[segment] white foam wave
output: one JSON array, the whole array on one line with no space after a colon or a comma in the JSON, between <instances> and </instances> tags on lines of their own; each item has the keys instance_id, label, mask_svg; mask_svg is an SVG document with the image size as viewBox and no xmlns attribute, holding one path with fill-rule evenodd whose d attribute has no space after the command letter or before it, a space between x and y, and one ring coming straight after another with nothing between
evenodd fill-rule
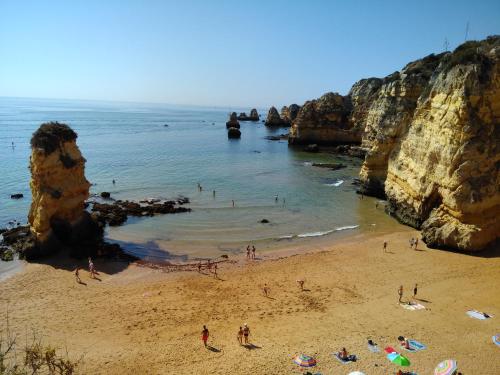
<instances>
[{"instance_id":1,"label":"white foam wave","mask_svg":"<svg viewBox=\"0 0 500 375\"><path fill-rule=\"evenodd\" d=\"M278 237L278 240L287 239L291 239L295 236L293 235L286 235Z\"/></svg>"},{"instance_id":2,"label":"white foam wave","mask_svg":"<svg viewBox=\"0 0 500 375\"><path fill-rule=\"evenodd\" d=\"M337 227L335 230L336 231L340 231L345 230L354 229L359 227L359 225L352 225L350 226Z\"/></svg>"},{"instance_id":3,"label":"white foam wave","mask_svg":"<svg viewBox=\"0 0 500 375\"><path fill-rule=\"evenodd\" d=\"M332 186L337 187L341 185L344 181L345 180L339 180L333 183L327 184L324 185L328 186Z\"/></svg>"},{"instance_id":4,"label":"white foam wave","mask_svg":"<svg viewBox=\"0 0 500 375\"><path fill-rule=\"evenodd\" d=\"M333 232L335 230L329 230L327 231L323 231L313 232L300 234L296 237L302 238L309 237L314 237L323 236Z\"/></svg>"}]
</instances>

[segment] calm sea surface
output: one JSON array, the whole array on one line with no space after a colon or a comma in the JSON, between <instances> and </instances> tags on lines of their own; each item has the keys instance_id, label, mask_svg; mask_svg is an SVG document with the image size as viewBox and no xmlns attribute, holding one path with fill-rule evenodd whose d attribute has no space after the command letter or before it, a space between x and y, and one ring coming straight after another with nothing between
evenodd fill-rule
<instances>
[{"instance_id":1,"label":"calm sea surface","mask_svg":"<svg viewBox=\"0 0 500 375\"><path fill-rule=\"evenodd\" d=\"M230 110L249 112L250 108L236 108L218 109L126 103L0 98L0 227L6 227L12 219L25 223L30 204L29 175L30 136L45 121L59 121L69 124L78 134L77 142L85 158L87 179L93 184L92 193L108 191L117 199L140 199L148 197L173 198L182 195L191 198L192 213L130 219L125 226L107 229L107 237L123 244L129 251L143 256L185 259L241 252L250 241L260 248L273 248L289 242L299 243L326 236L334 238L350 233L387 228L394 224L371 199L359 200L351 183L358 173L360 161L324 153L310 154L288 147L286 141L268 141L265 136L286 133L287 129L267 129L263 123L241 122L241 140L227 140L225 124ZM311 166L311 162L341 162L349 166L345 169L334 171ZM11 193L23 193L25 197L19 201L10 199ZM198 192L197 183L202 185L204 191ZM260 224L265 217L271 224Z\"/></svg>"}]
</instances>

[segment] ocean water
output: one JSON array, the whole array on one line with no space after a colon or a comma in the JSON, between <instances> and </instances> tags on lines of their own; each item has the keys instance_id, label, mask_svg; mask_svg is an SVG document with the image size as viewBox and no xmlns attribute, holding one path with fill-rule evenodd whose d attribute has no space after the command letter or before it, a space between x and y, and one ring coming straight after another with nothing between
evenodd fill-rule
<instances>
[{"instance_id":1,"label":"ocean water","mask_svg":"<svg viewBox=\"0 0 500 375\"><path fill-rule=\"evenodd\" d=\"M172 198L182 195L191 198L192 213L156 216L151 218L130 218L124 226L107 229L107 239L121 243L128 251L147 257L185 260L242 251L250 242L261 248L272 249L287 243L301 244L319 237L336 238L347 233L387 228L395 224L370 197L360 200L352 183L359 171L360 161L327 153L311 154L289 147L286 141L268 141L265 136L286 133L288 129L268 129L263 123L241 122L241 140L228 140L225 125L229 111L249 112L250 108L202 108L146 104L6 98L0 98L0 227L7 227L13 219L25 224L30 203L29 174L30 137L42 122L59 121L69 124L78 134L77 142L86 160L86 176L92 185L92 194L108 190L115 199ZM313 167L312 162L342 162L349 167L336 171ZM18 200L10 199L11 193L23 193L25 198ZM202 185L204 191L198 192L197 183ZM270 220L269 224L259 223L264 218ZM259 109L259 113L264 114L266 109Z\"/></svg>"}]
</instances>

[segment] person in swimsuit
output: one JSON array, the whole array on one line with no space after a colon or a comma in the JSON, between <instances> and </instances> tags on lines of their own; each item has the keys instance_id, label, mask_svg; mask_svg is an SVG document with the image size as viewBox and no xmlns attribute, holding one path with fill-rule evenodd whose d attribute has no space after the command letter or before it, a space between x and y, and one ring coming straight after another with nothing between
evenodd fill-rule
<instances>
[{"instance_id":1,"label":"person in swimsuit","mask_svg":"<svg viewBox=\"0 0 500 375\"><path fill-rule=\"evenodd\" d=\"M243 339L244 333L242 328L240 325L239 330L237 334L237 339L240 345L244 344L243 343Z\"/></svg>"},{"instance_id":2,"label":"person in swimsuit","mask_svg":"<svg viewBox=\"0 0 500 375\"><path fill-rule=\"evenodd\" d=\"M345 347L343 347L341 351L338 354L339 358L343 360L347 360L348 358L348 354Z\"/></svg>"},{"instance_id":3,"label":"person in swimsuit","mask_svg":"<svg viewBox=\"0 0 500 375\"><path fill-rule=\"evenodd\" d=\"M90 256L88 259L89 264L89 268L90 276L91 278L95 278L95 268L91 258Z\"/></svg>"},{"instance_id":4,"label":"person in swimsuit","mask_svg":"<svg viewBox=\"0 0 500 375\"><path fill-rule=\"evenodd\" d=\"M250 245L248 245L246 251L247 249L247 259L250 259L250 254L251 250L250 249Z\"/></svg>"},{"instance_id":5,"label":"person in swimsuit","mask_svg":"<svg viewBox=\"0 0 500 375\"><path fill-rule=\"evenodd\" d=\"M201 273L201 267L202 269L201 260L198 264L198 272Z\"/></svg>"},{"instance_id":6,"label":"person in swimsuit","mask_svg":"<svg viewBox=\"0 0 500 375\"><path fill-rule=\"evenodd\" d=\"M416 283L413 290L413 298L415 298L417 294L418 290L418 284Z\"/></svg>"},{"instance_id":7,"label":"person in swimsuit","mask_svg":"<svg viewBox=\"0 0 500 375\"><path fill-rule=\"evenodd\" d=\"M415 238L414 244L414 248L416 251L418 244L418 238Z\"/></svg>"},{"instance_id":8,"label":"person in swimsuit","mask_svg":"<svg viewBox=\"0 0 500 375\"><path fill-rule=\"evenodd\" d=\"M252 259L256 260L255 259L255 254L256 250L255 246L252 246Z\"/></svg>"},{"instance_id":9,"label":"person in swimsuit","mask_svg":"<svg viewBox=\"0 0 500 375\"><path fill-rule=\"evenodd\" d=\"M207 345L207 341L209 337L209 331L205 325L203 327L202 334L202 340L204 344L205 348Z\"/></svg>"},{"instance_id":10,"label":"person in swimsuit","mask_svg":"<svg viewBox=\"0 0 500 375\"><path fill-rule=\"evenodd\" d=\"M384 241L383 244L383 249L385 253L387 249L387 241Z\"/></svg>"},{"instance_id":11,"label":"person in swimsuit","mask_svg":"<svg viewBox=\"0 0 500 375\"><path fill-rule=\"evenodd\" d=\"M403 287L401 284L399 288L398 287L398 292L399 298L398 302L401 303L402 298L403 294Z\"/></svg>"},{"instance_id":12,"label":"person in swimsuit","mask_svg":"<svg viewBox=\"0 0 500 375\"><path fill-rule=\"evenodd\" d=\"M214 264L214 278L218 278L217 271L217 266L218 268L217 264Z\"/></svg>"},{"instance_id":13,"label":"person in swimsuit","mask_svg":"<svg viewBox=\"0 0 500 375\"><path fill-rule=\"evenodd\" d=\"M306 282L302 279L300 279L296 281L299 286L302 292L304 289L304 284Z\"/></svg>"},{"instance_id":14,"label":"person in swimsuit","mask_svg":"<svg viewBox=\"0 0 500 375\"><path fill-rule=\"evenodd\" d=\"M244 339L244 343L247 344L249 343L249 340L250 330L247 324L245 323L244 322L243 333Z\"/></svg>"},{"instance_id":15,"label":"person in swimsuit","mask_svg":"<svg viewBox=\"0 0 500 375\"><path fill-rule=\"evenodd\" d=\"M269 286L268 288L267 284L264 284L264 287L262 289L265 296L268 297L268 295L270 291Z\"/></svg>"}]
</instances>

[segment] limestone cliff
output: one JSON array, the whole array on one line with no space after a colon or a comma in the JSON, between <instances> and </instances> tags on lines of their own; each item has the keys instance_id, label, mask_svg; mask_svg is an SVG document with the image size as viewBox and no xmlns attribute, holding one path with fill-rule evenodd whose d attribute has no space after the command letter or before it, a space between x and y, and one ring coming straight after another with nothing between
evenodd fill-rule
<instances>
[{"instance_id":1,"label":"limestone cliff","mask_svg":"<svg viewBox=\"0 0 500 375\"><path fill-rule=\"evenodd\" d=\"M88 197L90 184L85 177L84 172L85 161L76 143L77 134L66 125L55 122L43 124L33 135L31 141L32 151L30 159L32 202L28 218L30 229L38 246L32 251L43 253L55 251L64 243L75 241L82 236L88 239L94 235L98 235L99 230L90 218L84 207L85 201ZM28 257L39 254L27 254Z\"/></svg>"},{"instance_id":2,"label":"limestone cliff","mask_svg":"<svg viewBox=\"0 0 500 375\"><path fill-rule=\"evenodd\" d=\"M361 141L361 131L352 127L349 118L352 108L350 97L345 96L335 93L327 93L318 99L307 101L300 109L290 129L289 136L289 144L305 144L309 143L324 144L335 144L358 143Z\"/></svg>"},{"instance_id":3,"label":"limestone cliff","mask_svg":"<svg viewBox=\"0 0 500 375\"><path fill-rule=\"evenodd\" d=\"M369 107L357 121L366 128L362 144L370 148L360 174L363 183L362 190L371 195L387 195L389 212L405 223L421 229L424 241L430 246L466 250L480 250L500 237L500 226L497 221L500 216L500 64L500 37L491 37L481 42L467 42L453 52L424 58L408 65L400 72L384 79Z\"/></svg>"},{"instance_id":4,"label":"limestone cliff","mask_svg":"<svg viewBox=\"0 0 500 375\"><path fill-rule=\"evenodd\" d=\"M266 126L285 126L289 125L287 122L282 119L277 109L274 106L269 109L265 123Z\"/></svg>"},{"instance_id":5,"label":"limestone cliff","mask_svg":"<svg viewBox=\"0 0 500 375\"><path fill-rule=\"evenodd\" d=\"M301 107L296 104L292 104L288 106L283 106L281 110L281 117L283 121L291 125L297 116L299 111Z\"/></svg>"}]
</instances>

